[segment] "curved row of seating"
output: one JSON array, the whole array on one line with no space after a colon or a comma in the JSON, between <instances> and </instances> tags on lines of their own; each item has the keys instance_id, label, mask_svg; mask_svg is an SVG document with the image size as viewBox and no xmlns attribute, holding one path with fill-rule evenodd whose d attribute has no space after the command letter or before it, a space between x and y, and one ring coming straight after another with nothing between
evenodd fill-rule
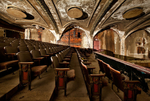
<instances>
[{"instance_id":1,"label":"curved row of seating","mask_svg":"<svg viewBox=\"0 0 150 101\"><path fill-rule=\"evenodd\" d=\"M40 74L41 74L45 71L47 71L47 69L51 64L51 62L50 57L54 55L67 48L67 46L54 45L54 44L47 43L31 40L15 39L13 38L0 38L2 41L2 39L4 40L5 39L5 41L11 39L11 41L7 41L10 43L0 46L1 51L0 54L1 58L0 65L0 69L7 69L11 67L17 69L19 63L19 75L20 83L22 86L28 84L29 89L31 90L31 84L32 78L36 77L34 76L39 76L40 79Z\"/></svg>"},{"instance_id":2,"label":"curved row of seating","mask_svg":"<svg viewBox=\"0 0 150 101\"><path fill-rule=\"evenodd\" d=\"M99 96L99 100L101 101L102 92L102 88L105 86L107 86L107 82L104 77L106 75L104 74L93 74L93 69L95 69L95 67L86 66L90 64L90 62L88 62L88 60L86 56L80 51L82 49L76 49L78 56L79 61L81 66L80 65L82 72L83 76L86 86L90 100L91 101L93 100L94 95L95 95Z\"/></svg>"},{"instance_id":3,"label":"curved row of seating","mask_svg":"<svg viewBox=\"0 0 150 101\"><path fill-rule=\"evenodd\" d=\"M74 50L73 48L68 48L58 53L54 56L51 57L52 65L53 63L53 68L54 68L56 72L55 73L55 86L56 94L57 94L59 89L64 89L64 94L66 97L66 92L67 88L66 90L67 86L67 82L72 81L70 80L74 80L75 76L75 70L70 68L70 65L72 54Z\"/></svg>"},{"instance_id":4,"label":"curved row of seating","mask_svg":"<svg viewBox=\"0 0 150 101\"><path fill-rule=\"evenodd\" d=\"M117 89L118 93L120 89L124 94L124 101L136 101L137 95L138 94L142 93L141 92L141 88L139 87L138 86L138 85L140 82L136 80L132 80L131 82L131 80L127 80L125 76L121 73L121 71L116 70L110 66L110 65L99 59L97 59L97 60L99 64L100 69L99 73L101 71L103 73L105 73L110 83L110 80L112 80L112 90L114 85L118 88Z\"/></svg>"}]
</instances>

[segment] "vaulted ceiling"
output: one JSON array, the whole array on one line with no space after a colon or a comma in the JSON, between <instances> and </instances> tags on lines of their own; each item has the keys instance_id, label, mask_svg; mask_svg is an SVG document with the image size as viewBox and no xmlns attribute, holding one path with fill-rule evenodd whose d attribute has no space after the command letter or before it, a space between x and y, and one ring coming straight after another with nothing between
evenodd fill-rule
<instances>
[{"instance_id":1,"label":"vaulted ceiling","mask_svg":"<svg viewBox=\"0 0 150 101\"><path fill-rule=\"evenodd\" d=\"M125 31L125 34L128 35L132 33L137 30L142 29L149 31L150 21L150 0L0 0L0 18L5 21L9 23L17 26L21 26L23 28L34 28L36 24L37 25L46 28L50 30L54 30L56 33L61 35L65 29L66 28L71 25L74 26L79 26L85 30L89 31L91 35L91 36L95 33L105 29L110 28L116 29L120 31Z\"/></svg>"}]
</instances>

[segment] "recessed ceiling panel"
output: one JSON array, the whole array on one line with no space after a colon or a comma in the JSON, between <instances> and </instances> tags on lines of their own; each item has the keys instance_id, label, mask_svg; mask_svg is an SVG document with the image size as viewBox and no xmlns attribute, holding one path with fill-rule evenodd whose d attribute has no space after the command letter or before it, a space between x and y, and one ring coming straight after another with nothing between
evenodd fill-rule
<instances>
[{"instance_id":1,"label":"recessed ceiling panel","mask_svg":"<svg viewBox=\"0 0 150 101\"><path fill-rule=\"evenodd\" d=\"M24 11L23 11L20 9L16 7L8 7L7 9L7 13L14 17L19 18L26 18L27 16Z\"/></svg>"},{"instance_id":2,"label":"recessed ceiling panel","mask_svg":"<svg viewBox=\"0 0 150 101\"><path fill-rule=\"evenodd\" d=\"M76 7L73 7L69 8L67 13L69 17L74 18L80 18L83 14L82 10L80 8Z\"/></svg>"},{"instance_id":3,"label":"recessed ceiling panel","mask_svg":"<svg viewBox=\"0 0 150 101\"><path fill-rule=\"evenodd\" d=\"M143 14L143 9L140 7L134 7L136 8L132 8L128 10L123 13L123 18L127 19L128 20L129 19L133 19L139 17Z\"/></svg>"}]
</instances>

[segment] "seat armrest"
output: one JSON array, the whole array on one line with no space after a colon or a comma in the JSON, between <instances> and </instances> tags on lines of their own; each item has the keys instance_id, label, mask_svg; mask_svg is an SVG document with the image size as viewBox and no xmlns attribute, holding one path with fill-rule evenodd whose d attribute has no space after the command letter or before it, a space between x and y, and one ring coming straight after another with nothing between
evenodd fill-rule
<instances>
[{"instance_id":1,"label":"seat armrest","mask_svg":"<svg viewBox=\"0 0 150 101\"><path fill-rule=\"evenodd\" d=\"M95 67L87 67L87 69L95 69Z\"/></svg>"},{"instance_id":2,"label":"seat armrest","mask_svg":"<svg viewBox=\"0 0 150 101\"><path fill-rule=\"evenodd\" d=\"M64 58L63 61L72 60L69 58Z\"/></svg>"},{"instance_id":3,"label":"seat armrest","mask_svg":"<svg viewBox=\"0 0 150 101\"><path fill-rule=\"evenodd\" d=\"M47 57L50 55L43 55L41 56Z\"/></svg>"},{"instance_id":4,"label":"seat armrest","mask_svg":"<svg viewBox=\"0 0 150 101\"><path fill-rule=\"evenodd\" d=\"M88 65L92 64L90 63L92 62L83 62L83 64Z\"/></svg>"},{"instance_id":5,"label":"seat armrest","mask_svg":"<svg viewBox=\"0 0 150 101\"><path fill-rule=\"evenodd\" d=\"M71 58L71 56L65 56L65 58Z\"/></svg>"},{"instance_id":6,"label":"seat armrest","mask_svg":"<svg viewBox=\"0 0 150 101\"><path fill-rule=\"evenodd\" d=\"M7 55L16 55L16 53L4 53Z\"/></svg>"},{"instance_id":7,"label":"seat armrest","mask_svg":"<svg viewBox=\"0 0 150 101\"><path fill-rule=\"evenodd\" d=\"M91 77L104 77L106 75L104 74L90 74Z\"/></svg>"},{"instance_id":8,"label":"seat armrest","mask_svg":"<svg viewBox=\"0 0 150 101\"><path fill-rule=\"evenodd\" d=\"M123 82L132 84L136 84L141 83L137 80L131 81L132 80L126 80Z\"/></svg>"},{"instance_id":9,"label":"seat armrest","mask_svg":"<svg viewBox=\"0 0 150 101\"><path fill-rule=\"evenodd\" d=\"M48 55L41 55L44 56L50 56Z\"/></svg>"},{"instance_id":10,"label":"seat armrest","mask_svg":"<svg viewBox=\"0 0 150 101\"><path fill-rule=\"evenodd\" d=\"M49 56L50 54L50 56L54 54L55 53L48 53Z\"/></svg>"},{"instance_id":11,"label":"seat armrest","mask_svg":"<svg viewBox=\"0 0 150 101\"><path fill-rule=\"evenodd\" d=\"M19 62L19 64L25 65L26 64L30 64L30 65L34 63L35 62Z\"/></svg>"},{"instance_id":12,"label":"seat armrest","mask_svg":"<svg viewBox=\"0 0 150 101\"><path fill-rule=\"evenodd\" d=\"M38 57L36 58L32 58L35 60L41 60L45 57Z\"/></svg>"},{"instance_id":13,"label":"seat armrest","mask_svg":"<svg viewBox=\"0 0 150 101\"><path fill-rule=\"evenodd\" d=\"M63 65L64 64L68 64L69 66L69 62L60 62L59 64Z\"/></svg>"},{"instance_id":14,"label":"seat armrest","mask_svg":"<svg viewBox=\"0 0 150 101\"><path fill-rule=\"evenodd\" d=\"M71 69L69 68L55 68L56 71L69 71Z\"/></svg>"}]
</instances>

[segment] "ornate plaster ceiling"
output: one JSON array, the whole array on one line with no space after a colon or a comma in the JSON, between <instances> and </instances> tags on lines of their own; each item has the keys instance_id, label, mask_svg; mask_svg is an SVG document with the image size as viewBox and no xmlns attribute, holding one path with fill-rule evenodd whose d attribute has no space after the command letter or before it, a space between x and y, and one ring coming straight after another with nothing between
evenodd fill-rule
<instances>
[{"instance_id":1,"label":"ornate plaster ceiling","mask_svg":"<svg viewBox=\"0 0 150 101\"><path fill-rule=\"evenodd\" d=\"M8 23L20 26L24 28L33 28L32 24L33 25L38 25L47 29L55 31L56 33L61 35L65 29L66 28L70 25L80 26L81 27L85 30L90 31L91 36L96 32L112 26L117 29L121 31L125 31L125 33L127 33L131 31L137 27L138 25L140 29L141 24L145 24L145 28L149 24L145 21L149 20L150 10L149 3L150 5L150 0L0 0L0 18L3 20L7 21ZM7 10L8 5L11 5L16 7L20 9L33 16L34 16L34 19L27 19L23 18L26 16L21 17L17 17L10 14ZM145 15L132 19L129 20L124 18L123 15L124 13L132 8L135 8L138 7L142 8L142 11ZM85 16L83 16L79 18L68 16L68 10L72 7L77 7L81 9L81 12L79 12Z\"/></svg>"}]
</instances>

